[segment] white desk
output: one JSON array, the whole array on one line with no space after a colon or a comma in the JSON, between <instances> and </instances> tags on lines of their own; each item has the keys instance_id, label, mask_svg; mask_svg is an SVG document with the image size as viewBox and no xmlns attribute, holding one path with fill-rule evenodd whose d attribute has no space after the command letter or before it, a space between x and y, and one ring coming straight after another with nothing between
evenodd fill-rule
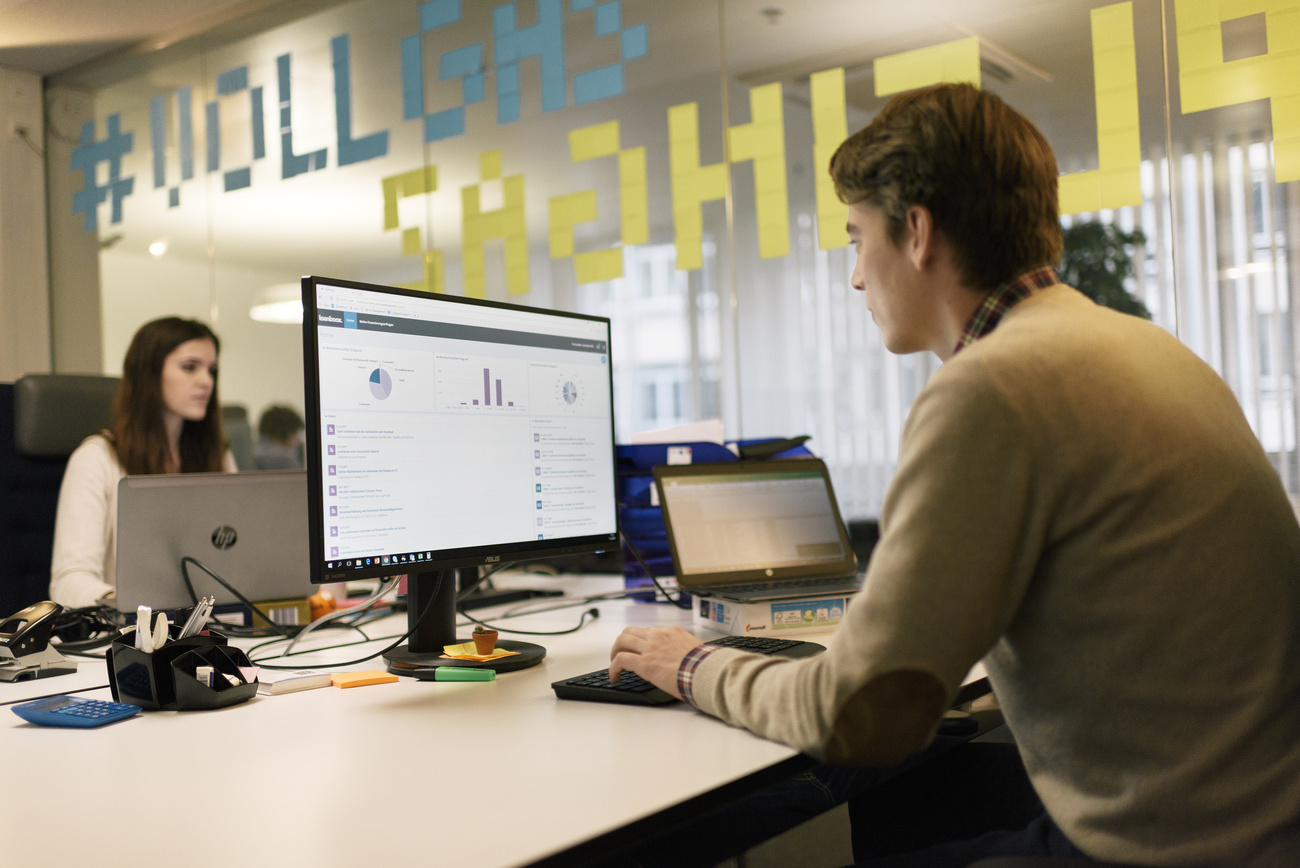
<instances>
[{"instance_id":1,"label":"white desk","mask_svg":"<svg viewBox=\"0 0 1300 868\"><path fill-rule=\"evenodd\" d=\"M143 712L134 718L91 731L35 727L0 709L0 748L6 785L0 799L0 852L6 865L70 866L99 861L138 868L157 866L286 866L431 865L513 866L550 857L749 776L805 764L797 753L679 705L653 708L555 700L550 682L604 667L615 635L627 624L689 623L689 613L669 605L600 603L601 618L575 635L536 639L549 650L543 664L484 683L401 682L343 690L327 688L269 697L210 712ZM0 686L0 702L71 691L108 682L104 663L82 660L78 674ZM583 608L572 608L513 622L526 629L562 629L575 625ZM562 582L610 592L621 586L621 578ZM330 661L362 656L355 647L328 653ZM371 629L371 636L403 632L395 625ZM106 687L82 695L110 698ZM332 630L318 641L336 640L342 633ZM384 668L381 660L355 668Z\"/></svg>"}]
</instances>

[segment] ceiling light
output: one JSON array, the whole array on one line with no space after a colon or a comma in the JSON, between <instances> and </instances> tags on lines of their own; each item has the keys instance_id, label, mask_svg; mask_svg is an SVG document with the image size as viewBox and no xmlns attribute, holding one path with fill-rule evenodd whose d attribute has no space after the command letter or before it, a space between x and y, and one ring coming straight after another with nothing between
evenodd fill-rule
<instances>
[{"instance_id":1,"label":"ceiling light","mask_svg":"<svg viewBox=\"0 0 1300 868\"><path fill-rule=\"evenodd\" d=\"M1252 275L1265 273L1273 271L1274 267L1272 263L1264 261L1265 262L1251 262L1244 265L1231 267L1221 270L1222 277L1232 280L1240 279Z\"/></svg>"},{"instance_id":2,"label":"ceiling light","mask_svg":"<svg viewBox=\"0 0 1300 868\"><path fill-rule=\"evenodd\" d=\"M261 290L255 298L249 312L250 318L256 321L271 323L302 324L303 319L303 309L301 299L301 287L297 284L281 284L268 286Z\"/></svg>"},{"instance_id":3,"label":"ceiling light","mask_svg":"<svg viewBox=\"0 0 1300 868\"><path fill-rule=\"evenodd\" d=\"M148 251L149 253L156 258L162 257L167 252L168 244L166 240L158 240L149 244Z\"/></svg>"}]
</instances>

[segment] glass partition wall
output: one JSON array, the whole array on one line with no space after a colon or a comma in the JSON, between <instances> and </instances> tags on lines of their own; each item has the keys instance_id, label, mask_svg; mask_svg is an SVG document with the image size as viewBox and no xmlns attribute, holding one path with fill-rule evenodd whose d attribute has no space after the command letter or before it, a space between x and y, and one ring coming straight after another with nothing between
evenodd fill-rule
<instances>
[{"instance_id":1,"label":"glass partition wall","mask_svg":"<svg viewBox=\"0 0 1300 868\"><path fill-rule=\"evenodd\" d=\"M975 81L1028 114L1044 130L1060 161L1063 226L1106 228L1077 238L1106 238L1112 281L1225 376L1291 492L1300 491L1296 443L1294 283L1288 263L1299 224L1293 183L1300 175L1300 115L1286 68L1300 3L1187 0L884 3L877 0L515 0L352 1L278 5L155 51L141 51L72 71L51 84L90 93L94 110L79 130L50 130L72 144L64 199L50 206L75 215L78 238L51 238L52 249L93 236L97 244L105 372L117 372L129 337L148 318L173 313L210 319L223 338L222 397L257 414L271 402L302 406L300 339L293 305L298 277L311 273L609 315L613 321L618 435L717 417L730 437L813 435L809 446L831 465L847 517L874 516L895 466L899 433L911 401L939 363L930 354L888 354L848 278L852 265L841 206L824 176L830 152L897 92L943 80Z\"/></svg>"}]
</instances>

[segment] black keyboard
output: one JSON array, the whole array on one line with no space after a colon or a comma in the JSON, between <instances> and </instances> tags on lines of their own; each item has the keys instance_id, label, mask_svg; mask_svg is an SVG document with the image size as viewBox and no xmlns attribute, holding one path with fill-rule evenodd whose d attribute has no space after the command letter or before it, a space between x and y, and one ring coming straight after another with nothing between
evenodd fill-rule
<instances>
[{"instance_id":1,"label":"black keyboard","mask_svg":"<svg viewBox=\"0 0 1300 868\"><path fill-rule=\"evenodd\" d=\"M552 686L558 698L646 705L660 705L677 702L675 698L630 671L623 671L618 684L610 684L608 668L555 682Z\"/></svg>"},{"instance_id":2,"label":"black keyboard","mask_svg":"<svg viewBox=\"0 0 1300 868\"><path fill-rule=\"evenodd\" d=\"M804 657L814 655L824 650L824 646L810 642L765 636L734 635L725 636L707 643L763 654L774 654L790 657Z\"/></svg>"},{"instance_id":3,"label":"black keyboard","mask_svg":"<svg viewBox=\"0 0 1300 868\"><path fill-rule=\"evenodd\" d=\"M610 684L608 668L555 682L552 686L558 698L643 705L661 705L677 702L675 698L630 671L623 671L618 684ZM805 657L821 652L825 647L816 643L771 637L741 636L726 636L708 643L763 654L775 654L791 657Z\"/></svg>"}]
</instances>

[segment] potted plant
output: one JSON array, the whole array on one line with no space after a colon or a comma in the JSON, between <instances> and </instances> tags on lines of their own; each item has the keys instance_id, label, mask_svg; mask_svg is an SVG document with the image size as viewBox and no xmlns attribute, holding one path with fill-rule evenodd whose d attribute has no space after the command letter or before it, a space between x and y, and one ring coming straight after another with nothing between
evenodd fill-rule
<instances>
[{"instance_id":1,"label":"potted plant","mask_svg":"<svg viewBox=\"0 0 1300 868\"><path fill-rule=\"evenodd\" d=\"M1146 235L1139 229L1126 233L1116 225L1097 222L1075 223L1063 231L1064 249L1059 275L1063 282L1074 287L1098 303L1118 311L1135 315L1149 320L1153 317L1145 304L1125 289L1123 281L1136 274L1130 249L1140 247L1146 243Z\"/></svg>"},{"instance_id":2,"label":"potted plant","mask_svg":"<svg viewBox=\"0 0 1300 868\"><path fill-rule=\"evenodd\" d=\"M475 645L476 651L479 655L485 656L493 653L498 636L498 631L485 629L482 625L477 625L474 630L472 636Z\"/></svg>"}]
</instances>

